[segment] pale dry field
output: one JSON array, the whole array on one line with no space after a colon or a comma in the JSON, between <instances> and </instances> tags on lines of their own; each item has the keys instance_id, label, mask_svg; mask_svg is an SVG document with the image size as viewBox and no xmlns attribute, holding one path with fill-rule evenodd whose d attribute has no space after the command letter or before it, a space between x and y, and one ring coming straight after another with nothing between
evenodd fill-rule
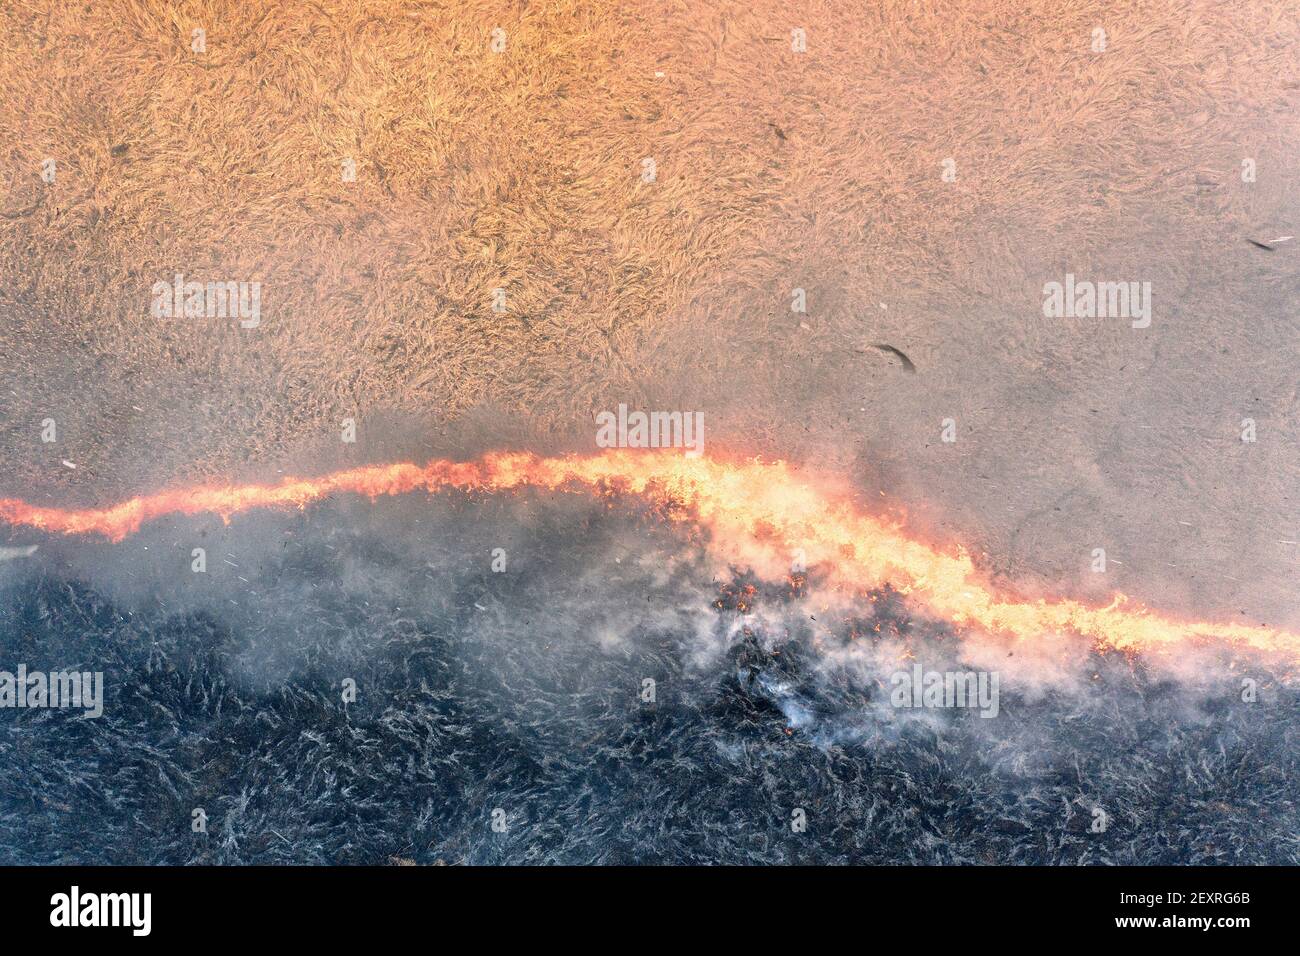
<instances>
[{"instance_id":1,"label":"pale dry field","mask_svg":"<svg viewBox=\"0 0 1300 956\"><path fill-rule=\"evenodd\" d=\"M1300 232L1300 26L1294 0L1086 2L1040 0L628 3L207 2L6 0L0 21L0 492L43 502L99 502L184 481L260 477L347 461L463 453L494 445L591 448L594 411L617 406L705 411L710 449L787 458L854 480L929 536L966 543L1009 587L1100 596L1116 588L1169 609L1297 627L1298 241L1267 252L1245 242ZM179 272L201 279L261 282L262 325L152 317L150 286ZM1042 317L1042 285L1066 276L1152 282L1153 324ZM870 342L897 346L918 366L912 376ZM1086 571L1094 546L1113 558L1104 577ZM339 421L356 416L358 444L338 442ZM56 419L60 441L40 443L42 419ZM939 442L942 419L956 419L958 442ZM807 314L790 312L793 288L807 290ZM1239 441L1244 417L1257 420L1258 442ZM807 29L807 52L791 50L791 28ZM206 30L206 53L190 50L192 29ZM491 310L496 287L507 289L507 313ZM493 27L506 31L506 51L491 52ZM656 182L641 182L644 157L656 163ZM40 178L45 158L58 162L53 184ZM1257 181L1242 182L1242 160L1255 161ZM1106 30L1106 51L1092 51L1094 28Z\"/></svg>"}]
</instances>

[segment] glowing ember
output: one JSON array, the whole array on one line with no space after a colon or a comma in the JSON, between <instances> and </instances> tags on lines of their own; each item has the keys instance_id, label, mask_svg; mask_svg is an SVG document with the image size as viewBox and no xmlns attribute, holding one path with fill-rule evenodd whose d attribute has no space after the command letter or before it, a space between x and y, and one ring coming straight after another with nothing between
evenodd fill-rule
<instances>
[{"instance_id":1,"label":"glowing ember","mask_svg":"<svg viewBox=\"0 0 1300 956\"><path fill-rule=\"evenodd\" d=\"M975 627L1025 640L1062 631L1083 634L1102 647L1147 652L1203 638L1300 660L1300 634L1263 627L1179 620L1154 613L1119 594L1104 608L1070 600L1026 602L1000 596L961 549L948 553L908 536L900 529L864 512L850 498L823 491L795 475L786 463L725 462L667 452L613 451L589 457L544 458L525 453L494 453L472 462L433 461L424 466L408 463L357 468L314 479L288 479L277 484L177 490L132 499L110 508L81 510L36 507L14 499L0 500L0 520L64 534L101 534L116 542L139 529L143 523L163 515L215 513L225 518L256 507L301 507L332 494L351 492L373 497L452 488L493 492L528 487L546 489L575 488L628 493L674 507L666 510L672 520L697 522L710 531L712 546L734 561L748 563L761 573L780 578L788 573L793 558L826 568L834 580L856 590L888 584L959 627Z\"/></svg>"}]
</instances>

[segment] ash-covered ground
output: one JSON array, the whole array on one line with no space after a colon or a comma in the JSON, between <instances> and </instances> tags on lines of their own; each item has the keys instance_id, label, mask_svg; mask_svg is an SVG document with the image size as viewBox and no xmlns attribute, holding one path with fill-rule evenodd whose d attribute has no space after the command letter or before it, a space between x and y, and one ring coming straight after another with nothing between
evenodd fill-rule
<instances>
[{"instance_id":1,"label":"ash-covered ground","mask_svg":"<svg viewBox=\"0 0 1300 956\"><path fill-rule=\"evenodd\" d=\"M119 545L51 539L33 557L0 563L0 669L103 671L104 715L90 720L73 711L0 709L0 863L1034 863L1300 863L1296 791L1300 714L1294 687L1255 667L1214 657L1178 671L1048 637L1036 648L981 643L911 614L905 601L887 589L850 597L822 593L817 569L785 581L760 581L711 557L706 541L633 502L606 503L569 495L482 499L451 495L370 501L340 498L298 514L257 512L233 520L162 520ZM1002 657L999 713L986 719L975 710L907 711L891 706L888 677L901 655L931 668L982 667ZM1243 674L1257 682L1257 700L1242 700ZM207 571L191 571L194 547L205 548ZM493 549L505 550L505 570L492 571ZM356 681L356 702L343 702L346 679ZM206 832L193 832L196 808L206 813Z\"/></svg>"}]
</instances>

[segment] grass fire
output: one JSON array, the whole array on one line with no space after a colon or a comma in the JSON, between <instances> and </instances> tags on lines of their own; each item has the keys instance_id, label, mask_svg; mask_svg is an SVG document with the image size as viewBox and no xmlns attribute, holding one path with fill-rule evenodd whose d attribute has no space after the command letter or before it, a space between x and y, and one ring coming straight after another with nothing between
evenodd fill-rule
<instances>
[{"instance_id":1,"label":"grass fire","mask_svg":"<svg viewBox=\"0 0 1300 956\"><path fill-rule=\"evenodd\" d=\"M690 0L283 0L7 0L0 4L0 766L0 864L1300 864L1300 506L1300 395L1294 318L1300 250L1300 23L1293 0Z\"/></svg>"}]
</instances>

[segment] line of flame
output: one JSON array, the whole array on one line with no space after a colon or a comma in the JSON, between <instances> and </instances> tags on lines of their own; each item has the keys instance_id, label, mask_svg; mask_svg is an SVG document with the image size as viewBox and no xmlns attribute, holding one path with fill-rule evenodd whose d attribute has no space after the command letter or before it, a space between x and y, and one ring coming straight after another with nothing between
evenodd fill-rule
<instances>
[{"instance_id":1,"label":"line of flame","mask_svg":"<svg viewBox=\"0 0 1300 956\"><path fill-rule=\"evenodd\" d=\"M468 463L437 459L423 466L412 463L359 467L312 479L286 479L276 484L184 489L137 497L108 508L77 510L34 506L16 499L0 499L0 521L69 535L98 534L118 542L151 520L166 515L218 514L224 519L252 508L303 507L332 494L350 492L372 497L451 488L492 492L528 487L547 489L574 487L606 492L623 492L678 506L667 511L671 519L696 521L710 530L713 545L756 567L789 567L790 555L801 552L809 565L831 566L837 578L859 589L888 584L959 627L975 627L1024 639L1075 631L1102 646L1128 651L1171 649L1186 641L1211 640L1300 661L1300 635L1270 627L1182 620L1156 613L1118 594L1107 606L1096 606L1070 599L1025 601L1007 597L985 582L963 549L949 553L908 536L903 530L864 512L849 497L827 493L800 477L785 462L729 462L671 452L617 450L595 455L548 458L528 453L493 453Z\"/></svg>"}]
</instances>

